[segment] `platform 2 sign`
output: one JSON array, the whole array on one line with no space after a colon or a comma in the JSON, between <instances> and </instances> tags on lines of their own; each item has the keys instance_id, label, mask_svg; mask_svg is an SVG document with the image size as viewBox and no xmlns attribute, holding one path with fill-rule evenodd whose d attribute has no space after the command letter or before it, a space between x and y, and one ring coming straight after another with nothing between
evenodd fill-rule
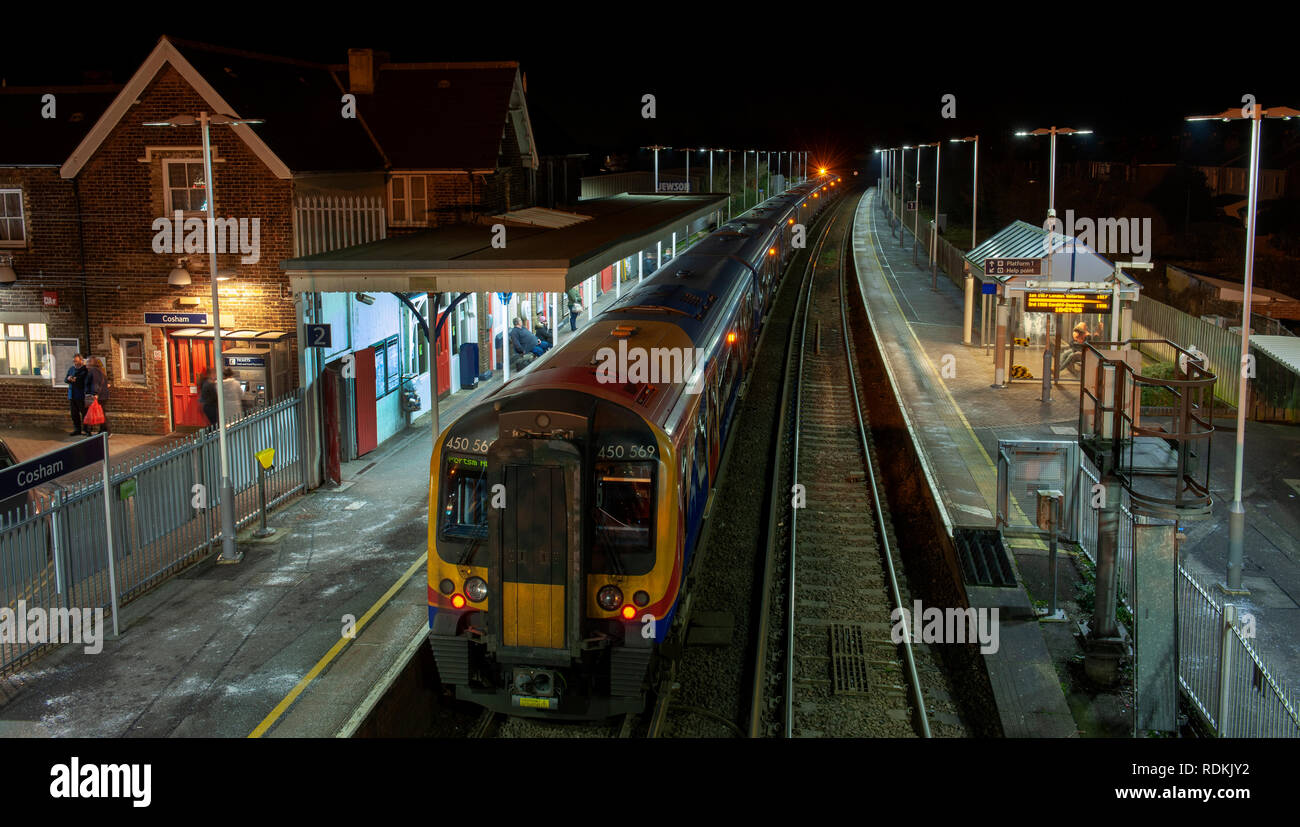
<instances>
[{"instance_id":1,"label":"platform 2 sign","mask_svg":"<svg viewBox=\"0 0 1300 827\"><path fill-rule=\"evenodd\" d=\"M1112 294L1108 292L1068 292L1027 291L1025 299L1025 312L1045 312L1059 314L1072 314L1089 313L1108 314L1112 312Z\"/></svg>"},{"instance_id":2,"label":"platform 2 sign","mask_svg":"<svg viewBox=\"0 0 1300 827\"><path fill-rule=\"evenodd\" d=\"M328 348L332 347L332 337L331 326L328 324L305 324L305 331L308 347L323 347Z\"/></svg>"},{"instance_id":3,"label":"platform 2 sign","mask_svg":"<svg viewBox=\"0 0 1300 827\"><path fill-rule=\"evenodd\" d=\"M1027 275L1042 275L1042 258L988 258L983 263L983 270L988 275L1010 276Z\"/></svg>"},{"instance_id":4,"label":"platform 2 sign","mask_svg":"<svg viewBox=\"0 0 1300 827\"><path fill-rule=\"evenodd\" d=\"M73 445L7 468L0 472L0 501L26 492L53 479L78 470L92 464L104 462L104 437L94 439L88 439Z\"/></svg>"}]
</instances>

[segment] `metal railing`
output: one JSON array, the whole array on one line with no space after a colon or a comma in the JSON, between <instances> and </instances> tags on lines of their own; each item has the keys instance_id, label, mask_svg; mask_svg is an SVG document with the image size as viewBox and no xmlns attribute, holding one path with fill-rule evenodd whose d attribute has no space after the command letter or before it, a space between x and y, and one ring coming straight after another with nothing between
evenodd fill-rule
<instances>
[{"instance_id":1,"label":"metal railing","mask_svg":"<svg viewBox=\"0 0 1300 827\"><path fill-rule=\"evenodd\" d=\"M1300 737L1300 706L1277 682L1259 653L1242 633L1233 604L1223 604L1196 577L1180 565L1177 596L1179 683L1189 701L1221 737ZM1117 571L1121 602L1134 613L1133 525L1135 518L1125 503L1121 519ZM1098 511L1082 506L1078 511L1078 534L1083 552L1096 564ZM1085 502L1092 485L1100 481L1096 467L1083 455L1079 469L1081 501Z\"/></svg>"},{"instance_id":2,"label":"metal railing","mask_svg":"<svg viewBox=\"0 0 1300 827\"><path fill-rule=\"evenodd\" d=\"M221 542L218 434L213 427L111 465L109 491L114 537L114 562L119 605L133 599L205 556ZM108 608L111 604L101 474L87 474L83 479L35 498L11 514L0 514L0 608L53 610ZM228 425L236 526L242 526L258 517L256 451L275 448L274 467L266 475L268 509L305 488L304 432L301 420L302 394L300 390L266 407L255 410ZM0 642L0 671L19 665L54 643L8 640Z\"/></svg>"}]
</instances>

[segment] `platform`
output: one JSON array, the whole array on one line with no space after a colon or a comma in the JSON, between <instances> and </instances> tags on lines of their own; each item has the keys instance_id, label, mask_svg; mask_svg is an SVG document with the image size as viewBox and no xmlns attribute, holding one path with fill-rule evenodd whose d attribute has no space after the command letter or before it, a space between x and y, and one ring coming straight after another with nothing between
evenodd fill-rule
<instances>
[{"instance_id":1,"label":"platform","mask_svg":"<svg viewBox=\"0 0 1300 827\"><path fill-rule=\"evenodd\" d=\"M860 286L909 421L947 526L993 526L996 501L996 452L999 439L1076 439L1079 403L1077 377L1053 385L1051 403L1040 402L1041 382L1014 382L1005 388L993 388L993 360L982 347L961 345L963 294L940 272L936 293L923 250L920 268L913 267L910 232L905 247L891 234L872 192L858 206L854 246ZM1256 644L1276 676L1295 693L1300 684L1300 469L1300 427L1247 422L1244 500L1247 511L1244 582L1253 595L1240 603L1260 619ZM1204 583L1222 583L1226 567L1228 507L1232 497L1235 420L1218 419L1210 450L1213 509L1209 519L1186 524L1180 555L1182 564ZM1169 454L1156 439L1149 463L1167 467ZM939 373L947 354L955 372ZM1017 540L1016 547L1041 546L1041 541Z\"/></svg>"}]
</instances>

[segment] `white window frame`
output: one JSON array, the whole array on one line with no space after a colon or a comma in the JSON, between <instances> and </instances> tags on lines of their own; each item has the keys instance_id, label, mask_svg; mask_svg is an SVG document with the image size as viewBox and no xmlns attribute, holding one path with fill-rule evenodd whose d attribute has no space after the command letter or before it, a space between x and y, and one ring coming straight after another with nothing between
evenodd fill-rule
<instances>
[{"instance_id":1,"label":"white window frame","mask_svg":"<svg viewBox=\"0 0 1300 827\"><path fill-rule=\"evenodd\" d=\"M203 160L201 156L196 158L168 158L162 159L162 171L164 203L167 216L172 215L175 211L172 200L173 188L170 183L170 167L175 164L186 165L193 164L203 168ZM181 212L187 216L206 216L206 210L192 210L186 209ZM205 181L205 202L210 204L210 182Z\"/></svg>"},{"instance_id":2,"label":"white window frame","mask_svg":"<svg viewBox=\"0 0 1300 827\"><path fill-rule=\"evenodd\" d=\"M419 227L430 226L430 217L432 213L430 194L430 176L423 173L402 173L390 175L388 186L388 222L390 226ZM423 221L417 221L412 218L415 204L420 200L412 197L411 184L414 179L420 179L423 186L423 205L425 216ZM400 178L402 194L400 198L396 195L395 184ZM399 204L402 218L397 218Z\"/></svg>"},{"instance_id":3,"label":"white window frame","mask_svg":"<svg viewBox=\"0 0 1300 827\"><path fill-rule=\"evenodd\" d=\"M0 189L0 221L4 221L7 226L10 221L16 218L21 229L22 239L0 239L0 248L26 248L28 244L26 230L26 220L24 200L24 190L20 187L5 187ZM4 213L6 196L17 193L18 199L18 216L10 216Z\"/></svg>"},{"instance_id":4,"label":"white window frame","mask_svg":"<svg viewBox=\"0 0 1300 827\"><path fill-rule=\"evenodd\" d=\"M0 375L0 380L38 381L52 383L53 377L44 372L51 370L52 357L49 320L41 314L0 314L0 344L5 362L5 372ZM8 362L10 347L12 342L22 342L26 345L27 363L33 373L23 374L10 373ZM45 338L33 338L30 327L34 323L45 327ZM8 329L10 325L20 326L24 328L22 337L10 337ZM35 345L39 343L44 343L45 353L50 359L37 358ZM37 368L43 373L36 373Z\"/></svg>"},{"instance_id":5,"label":"white window frame","mask_svg":"<svg viewBox=\"0 0 1300 827\"><path fill-rule=\"evenodd\" d=\"M148 359L145 344L145 336L136 334L122 336L117 339L117 350L119 365L119 370L118 374L124 381L140 385L147 385ZM141 373L131 373L128 368L126 347L128 342L138 342L140 347Z\"/></svg>"}]
</instances>

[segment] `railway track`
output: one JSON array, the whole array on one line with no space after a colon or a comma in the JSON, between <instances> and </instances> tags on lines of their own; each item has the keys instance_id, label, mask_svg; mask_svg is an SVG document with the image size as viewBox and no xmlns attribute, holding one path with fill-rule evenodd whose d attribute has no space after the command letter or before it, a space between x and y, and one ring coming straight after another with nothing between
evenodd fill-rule
<instances>
[{"instance_id":1,"label":"railway track","mask_svg":"<svg viewBox=\"0 0 1300 827\"><path fill-rule=\"evenodd\" d=\"M789 343L777 441L779 450L771 493L763 607L755 661L749 736L811 737L845 735L875 737L931 736L929 721L912 645L891 640L891 611L904 603L898 575L899 562L883 497L869 429L857 394L856 360L848 330L845 289L852 209L841 206L820 238L805 273Z\"/></svg>"},{"instance_id":2,"label":"railway track","mask_svg":"<svg viewBox=\"0 0 1300 827\"><path fill-rule=\"evenodd\" d=\"M542 719L515 717L485 709L467 733L468 738L632 738L637 732L640 717L631 713L603 722L581 722L549 721Z\"/></svg>"}]
</instances>

